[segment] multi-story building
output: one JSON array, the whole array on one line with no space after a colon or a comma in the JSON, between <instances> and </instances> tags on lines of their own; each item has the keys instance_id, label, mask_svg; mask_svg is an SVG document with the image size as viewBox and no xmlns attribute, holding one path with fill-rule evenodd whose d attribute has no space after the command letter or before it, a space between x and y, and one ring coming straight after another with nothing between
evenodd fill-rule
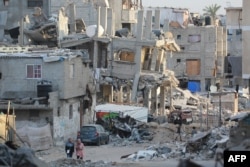
<instances>
[{"instance_id":1,"label":"multi-story building","mask_svg":"<svg viewBox=\"0 0 250 167\"><path fill-rule=\"evenodd\" d=\"M207 91L211 85L214 85L222 82L224 75L224 59L227 54L227 36L225 28L218 26L211 25L211 21L205 20L205 26L201 25L197 26L193 24L191 16L188 10L188 9L160 8L156 9L165 11L160 16L162 24L168 25L168 30L172 33L176 43L180 46L181 52L176 52L168 56L167 61L167 68L174 71L177 78L179 78L182 85L192 91L192 92ZM183 80L184 84L182 84Z\"/></svg>"},{"instance_id":2,"label":"multi-story building","mask_svg":"<svg viewBox=\"0 0 250 167\"><path fill-rule=\"evenodd\" d=\"M250 24L249 13L248 9L250 6L250 2L246 0L243 0L242 18L242 54L242 77L244 80L244 87L245 85L248 89L249 91L250 83L249 85L250 73L250 68L248 63L250 62L250 56L249 58L250 49L249 45L250 33L250 28L249 30Z\"/></svg>"},{"instance_id":3,"label":"multi-story building","mask_svg":"<svg viewBox=\"0 0 250 167\"><path fill-rule=\"evenodd\" d=\"M181 51L173 54L172 58L168 58L168 68L174 71L177 77L183 78L188 77L188 87L192 92L203 91L208 91L210 86L219 83L223 81L224 73L224 59L227 54L226 46L227 42L226 36L227 37L225 29L223 27L209 26L188 26L185 28L177 27L172 27L170 23L170 31L173 33L177 43L180 45Z\"/></svg>"},{"instance_id":4,"label":"multi-story building","mask_svg":"<svg viewBox=\"0 0 250 167\"><path fill-rule=\"evenodd\" d=\"M75 136L80 127L84 123L89 123L93 116L87 112L83 112L84 106L84 96L91 100L91 95L88 89L89 81L91 81L91 73L87 64L83 63L84 58L84 54L66 49L60 50L45 50L47 49L32 51L22 50L22 52L14 53L12 52L19 47L7 47L1 48L1 52L6 52L0 54L0 99L1 103L0 108L2 112L7 113L8 107L5 102L11 101L11 108L14 107L16 118L16 128L18 133L18 129L30 124L27 122L32 122L37 127L48 124L52 127L52 136L55 144L62 144L68 137Z\"/></svg>"},{"instance_id":5,"label":"multi-story building","mask_svg":"<svg viewBox=\"0 0 250 167\"><path fill-rule=\"evenodd\" d=\"M242 8L240 7L230 7L225 9L226 11L226 21L227 37L228 35L227 42L227 48L228 52L227 56L225 60L225 77L228 83L228 86L235 87L243 86L242 77Z\"/></svg>"}]
</instances>

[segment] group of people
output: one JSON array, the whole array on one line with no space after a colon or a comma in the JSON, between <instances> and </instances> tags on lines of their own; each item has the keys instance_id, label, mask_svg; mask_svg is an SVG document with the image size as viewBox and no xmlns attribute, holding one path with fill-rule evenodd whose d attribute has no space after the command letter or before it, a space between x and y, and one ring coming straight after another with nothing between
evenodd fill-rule
<instances>
[{"instance_id":1,"label":"group of people","mask_svg":"<svg viewBox=\"0 0 250 167\"><path fill-rule=\"evenodd\" d=\"M75 151L76 155L76 158L79 159L83 159L84 157L84 145L81 141L80 137L79 136L79 131L77 137L76 142L74 142L72 138L69 138L65 145L65 150L67 157L68 158L72 158Z\"/></svg>"}]
</instances>

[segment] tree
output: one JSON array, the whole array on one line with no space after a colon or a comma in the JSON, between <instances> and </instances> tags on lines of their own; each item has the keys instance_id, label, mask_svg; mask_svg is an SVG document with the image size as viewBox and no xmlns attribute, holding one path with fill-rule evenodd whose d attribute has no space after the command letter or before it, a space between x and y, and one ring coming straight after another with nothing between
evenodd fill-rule
<instances>
[{"instance_id":1,"label":"tree","mask_svg":"<svg viewBox=\"0 0 250 167\"><path fill-rule=\"evenodd\" d=\"M202 10L206 13L203 14L206 15L213 17L212 18L214 22L216 18L216 14L221 7L222 6L215 4L211 4L213 5L207 6Z\"/></svg>"}]
</instances>

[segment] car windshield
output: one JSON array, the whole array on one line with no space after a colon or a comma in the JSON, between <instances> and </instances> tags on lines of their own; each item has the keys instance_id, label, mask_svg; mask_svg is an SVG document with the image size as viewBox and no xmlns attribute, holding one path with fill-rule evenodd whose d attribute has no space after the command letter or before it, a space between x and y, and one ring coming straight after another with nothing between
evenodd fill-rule
<instances>
[{"instance_id":1,"label":"car windshield","mask_svg":"<svg viewBox=\"0 0 250 167\"><path fill-rule=\"evenodd\" d=\"M86 127L82 127L81 131L83 132L90 131L95 131L97 129L95 127L89 126L84 126Z\"/></svg>"}]
</instances>

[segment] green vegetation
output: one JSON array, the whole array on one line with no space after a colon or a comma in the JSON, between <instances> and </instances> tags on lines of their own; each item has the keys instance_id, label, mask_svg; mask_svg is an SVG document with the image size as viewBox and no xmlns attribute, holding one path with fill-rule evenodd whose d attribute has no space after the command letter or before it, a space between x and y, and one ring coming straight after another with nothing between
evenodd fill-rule
<instances>
[{"instance_id":1,"label":"green vegetation","mask_svg":"<svg viewBox=\"0 0 250 167\"><path fill-rule=\"evenodd\" d=\"M213 5L207 6L203 9L204 13L204 15L211 16L211 17L213 20L214 22L215 20L217 15L216 14L221 7L222 6L215 4L211 4Z\"/></svg>"}]
</instances>

